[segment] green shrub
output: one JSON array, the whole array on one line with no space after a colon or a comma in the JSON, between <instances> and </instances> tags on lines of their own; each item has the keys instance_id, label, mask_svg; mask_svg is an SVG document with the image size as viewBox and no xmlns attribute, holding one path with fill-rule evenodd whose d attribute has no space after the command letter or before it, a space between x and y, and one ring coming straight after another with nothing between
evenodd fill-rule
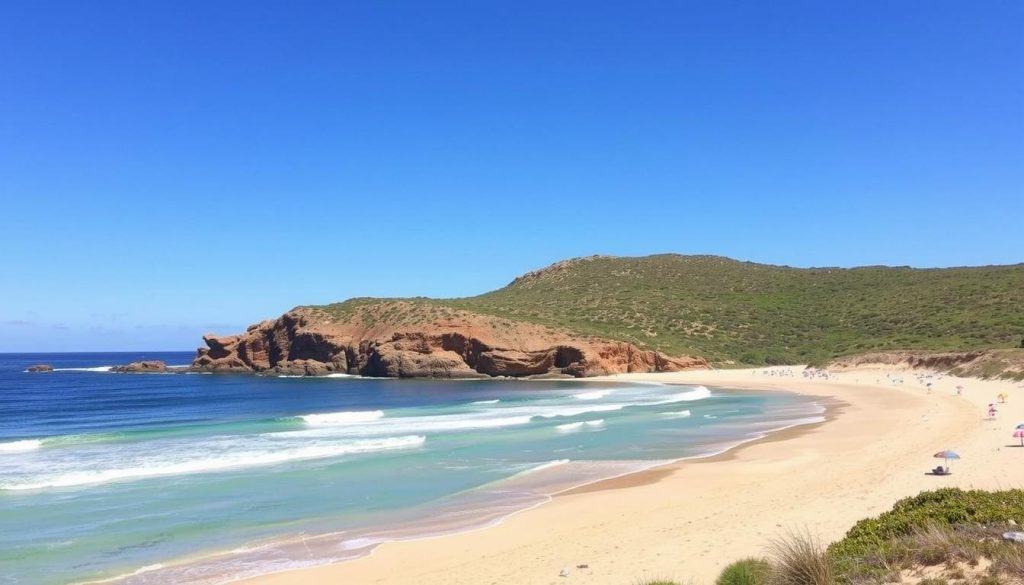
<instances>
[{"instance_id":1,"label":"green shrub","mask_svg":"<svg viewBox=\"0 0 1024 585\"><path fill-rule=\"evenodd\" d=\"M978 490L965 491L958 488L945 488L926 492L898 501L892 510L874 518L858 521L842 540L829 547L830 554L841 559L854 559L885 551L895 539L909 535L930 524L951 525L972 523L983 524L1004 524L1011 520L1024 524L1024 490L1017 489L993 492Z\"/></svg>"},{"instance_id":2,"label":"green shrub","mask_svg":"<svg viewBox=\"0 0 1024 585\"><path fill-rule=\"evenodd\" d=\"M1004 526L1011 520L1024 524L1024 490L1019 489L991 492L976 490L965 491L957 488L942 488L898 501L892 510L870 519L861 520L839 541L830 546L828 550L835 564L840 581L845 583L880 577L891 572L894 566L909 563L930 564L960 559L973 566L988 540L981 525ZM1003 564L1008 567L1019 566L1011 556ZM971 531L980 533L969 538Z\"/></svg>"},{"instance_id":3,"label":"green shrub","mask_svg":"<svg viewBox=\"0 0 1024 585\"><path fill-rule=\"evenodd\" d=\"M772 571L772 568L769 562L763 559L753 558L749 558L734 562L726 567L722 572L716 581L716 585L762 585L767 583Z\"/></svg>"}]
</instances>

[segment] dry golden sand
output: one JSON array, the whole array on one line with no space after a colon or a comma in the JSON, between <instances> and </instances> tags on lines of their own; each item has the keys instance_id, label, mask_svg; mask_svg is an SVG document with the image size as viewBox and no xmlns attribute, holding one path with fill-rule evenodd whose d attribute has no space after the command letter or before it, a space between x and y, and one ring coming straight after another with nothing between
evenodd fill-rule
<instances>
[{"instance_id":1,"label":"dry golden sand","mask_svg":"<svg viewBox=\"0 0 1024 585\"><path fill-rule=\"evenodd\" d=\"M840 538L855 521L887 510L897 499L942 486L994 489L1024 486L1024 448L1013 448L1012 428L1024 419L1024 393L1019 384L947 377L936 381L929 395L912 372L903 372L904 385L890 385L883 370L866 369L834 375L828 380L804 380L794 366L795 377L769 377L756 370L697 371L667 374L621 375L611 379L705 384L710 386L787 391L822 397L832 405L828 422L780 433L713 458L682 462L560 494L549 503L511 517L496 527L436 538L383 544L368 557L335 565L269 575L244 582L263 585L322 584L470 585L571 584L629 585L656 577L698 584L711 583L723 566L738 558L762 554L767 540L790 529L806 529L828 541ZM945 448L957 450L963 458L953 464L953 476L940 477L925 475L937 462L930 455ZM1001 391L1011 395L995 420L985 420L985 410ZM966 387L963 397L955 394L958 383Z\"/></svg>"}]
</instances>

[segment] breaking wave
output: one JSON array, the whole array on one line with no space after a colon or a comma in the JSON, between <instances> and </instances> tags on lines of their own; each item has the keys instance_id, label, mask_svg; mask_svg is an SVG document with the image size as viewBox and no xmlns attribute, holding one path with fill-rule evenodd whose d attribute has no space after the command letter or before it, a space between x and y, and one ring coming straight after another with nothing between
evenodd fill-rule
<instances>
[{"instance_id":1,"label":"breaking wave","mask_svg":"<svg viewBox=\"0 0 1024 585\"><path fill-rule=\"evenodd\" d=\"M604 425L604 419L595 419L597 420L583 421L558 425L554 428L559 432L563 433L579 431L587 427L599 427Z\"/></svg>"},{"instance_id":2,"label":"breaking wave","mask_svg":"<svg viewBox=\"0 0 1024 585\"><path fill-rule=\"evenodd\" d=\"M328 413L301 415L297 418L311 425L337 425L369 422L383 418L385 413L381 410L373 411L344 411Z\"/></svg>"},{"instance_id":3,"label":"breaking wave","mask_svg":"<svg viewBox=\"0 0 1024 585\"><path fill-rule=\"evenodd\" d=\"M27 440L20 440L0 443L0 454L7 453L17 453L31 451L39 449L42 445L42 441L37 439L29 439Z\"/></svg>"},{"instance_id":4,"label":"breaking wave","mask_svg":"<svg viewBox=\"0 0 1024 585\"><path fill-rule=\"evenodd\" d=\"M594 400L599 399L611 394L612 390L597 390L595 391L586 392L582 393L574 394L573 397L574 398L582 400Z\"/></svg>"},{"instance_id":5,"label":"breaking wave","mask_svg":"<svg viewBox=\"0 0 1024 585\"><path fill-rule=\"evenodd\" d=\"M277 464L289 462L422 446L425 441L425 436L402 436L337 443L284 447L266 443L262 449L242 448L203 449L199 447L177 455L164 453L154 457L137 457L134 464L124 465L121 458L109 460L115 465L105 468L102 462L83 462L89 465L89 469L81 469L81 462L72 469L56 473L43 473L23 478L0 480L0 490L26 490L56 487L67 487L131 479L139 479L160 476L181 475Z\"/></svg>"}]
</instances>

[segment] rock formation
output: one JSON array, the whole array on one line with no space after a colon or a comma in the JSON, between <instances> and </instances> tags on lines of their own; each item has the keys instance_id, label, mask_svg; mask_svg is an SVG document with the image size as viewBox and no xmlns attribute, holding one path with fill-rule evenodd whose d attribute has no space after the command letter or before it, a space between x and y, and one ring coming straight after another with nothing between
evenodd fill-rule
<instances>
[{"instance_id":1,"label":"rock formation","mask_svg":"<svg viewBox=\"0 0 1024 585\"><path fill-rule=\"evenodd\" d=\"M704 358L668 356L654 350L645 350L625 342L579 336L538 325L434 305L428 301L370 301L341 316L319 308L299 307L279 317L250 326L244 334L225 336L206 335L192 365L193 369L217 372L260 372L293 375L316 375L343 373L382 377L432 377L455 378L499 376L519 377L560 375L578 377L630 372L656 372L708 367Z\"/></svg>"},{"instance_id":2,"label":"rock formation","mask_svg":"<svg viewBox=\"0 0 1024 585\"><path fill-rule=\"evenodd\" d=\"M132 373L160 373L168 371L165 362L158 360L147 360L134 362L124 365L111 367L111 372Z\"/></svg>"}]
</instances>

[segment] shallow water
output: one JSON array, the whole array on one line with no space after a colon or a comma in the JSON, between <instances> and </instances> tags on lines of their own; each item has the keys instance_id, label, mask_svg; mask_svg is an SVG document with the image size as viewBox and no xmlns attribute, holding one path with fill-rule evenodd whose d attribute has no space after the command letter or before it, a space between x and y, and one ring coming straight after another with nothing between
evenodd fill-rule
<instances>
[{"instance_id":1,"label":"shallow water","mask_svg":"<svg viewBox=\"0 0 1024 585\"><path fill-rule=\"evenodd\" d=\"M455 531L495 522L515 511L544 502L554 491L685 457L705 456L782 427L819 420L823 408L807 399L790 395L649 384L575 382L378 380L346 377L308 379L190 374L113 374L103 367L146 357L184 365L192 354L146 354L0 355L0 583L59 583L127 576L126 582L211 583L238 576L330 562L365 554L381 541ZM51 363L60 371L46 374L24 373L28 364Z\"/></svg>"}]
</instances>

